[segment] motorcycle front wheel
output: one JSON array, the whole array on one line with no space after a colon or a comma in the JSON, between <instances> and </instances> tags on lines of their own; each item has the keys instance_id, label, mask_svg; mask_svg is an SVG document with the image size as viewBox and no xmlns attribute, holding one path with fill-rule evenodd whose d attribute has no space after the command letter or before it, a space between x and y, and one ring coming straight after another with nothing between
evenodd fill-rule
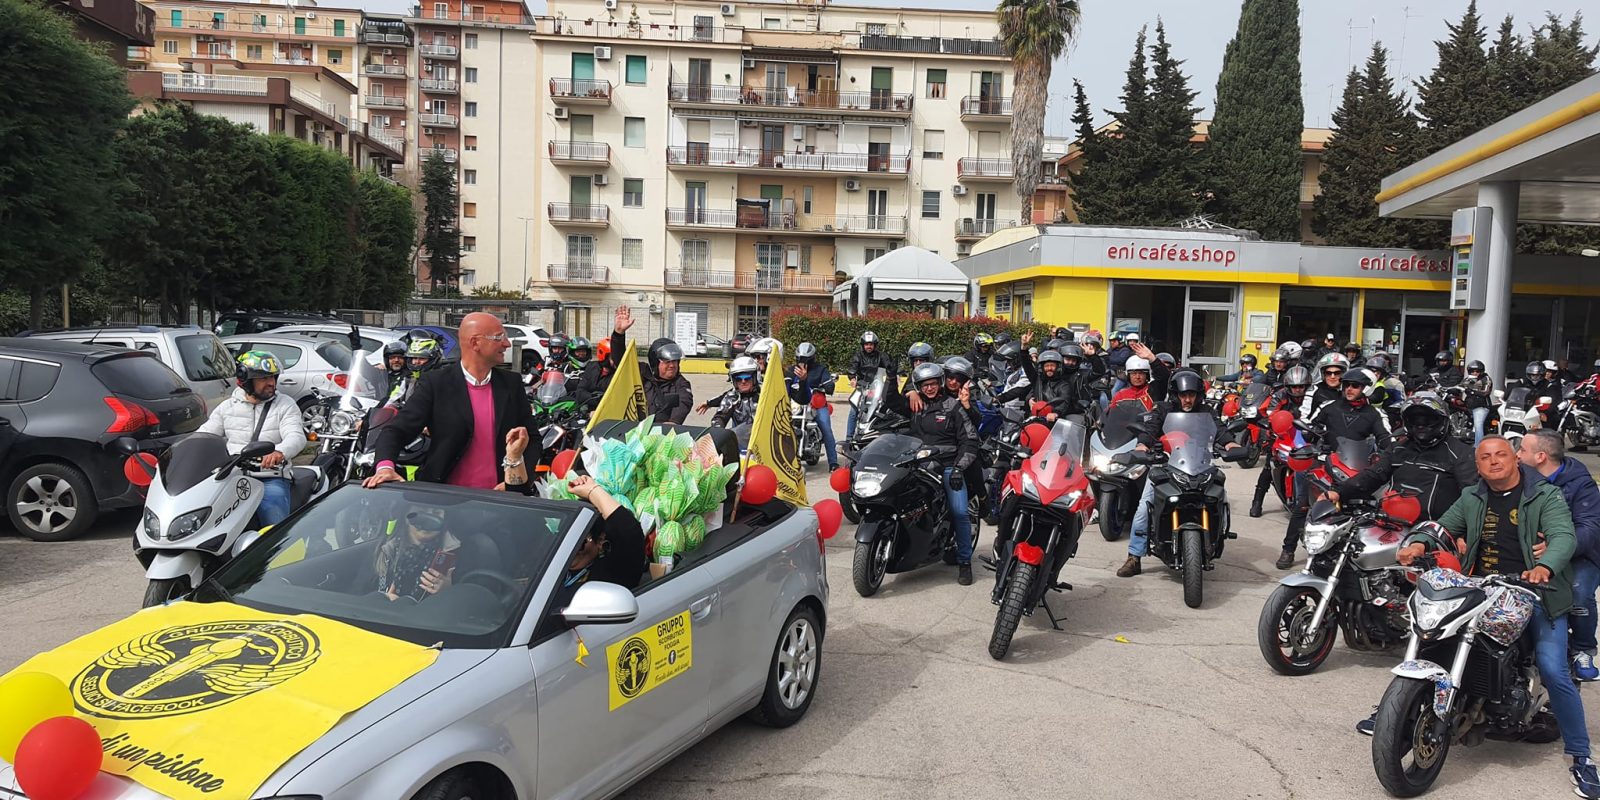
<instances>
[{"instance_id":1,"label":"motorcycle front wheel","mask_svg":"<svg viewBox=\"0 0 1600 800\"><path fill-rule=\"evenodd\" d=\"M185 577L165 579L150 579L141 607L148 608L164 604L185 595L190 591L189 580Z\"/></svg>"},{"instance_id":2,"label":"motorcycle front wheel","mask_svg":"<svg viewBox=\"0 0 1600 800\"><path fill-rule=\"evenodd\" d=\"M846 519L853 523L859 523L861 518L859 509L853 504L853 496L851 492L839 492L838 499Z\"/></svg>"},{"instance_id":3,"label":"motorcycle front wheel","mask_svg":"<svg viewBox=\"0 0 1600 800\"><path fill-rule=\"evenodd\" d=\"M1107 541L1114 541L1121 537L1122 531L1121 506L1116 489L1103 489L1097 501L1099 512L1098 524L1103 537Z\"/></svg>"},{"instance_id":4,"label":"motorcycle front wheel","mask_svg":"<svg viewBox=\"0 0 1600 800\"><path fill-rule=\"evenodd\" d=\"M857 542L854 553L852 568L852 578L855 589L861 597L871 597L880 589L887 571L893 537L893 532L880 530L878 537L871 543Z\"/></svg>"},{"instance_id":5,"label":"motorcycle front wheel","mask_svg":"<svg viewBox=\"0 0 1600 800\"><path fill-rule=\"evenodd\" d=\"M1195 526L1182 530L1183 577L1185 605L1191 608L1199 608L1203 599L1204 546L1204 532Z\"/></svg>"},{"instance_id":6,"label":"motorcycle front wheel","mask_svg":"<svg viewBox=\"0 0 1600 800\"><path fill-rule=\"evenodd\" d=\"M1433 710L1434 684L1430 681L1396 676L1385 692L1376 712L1372 745L1372 760L1378 780L1390 794L1397 797L1415 797L1429 790L1442 770L1450 747L1449 725L1435 715Z\"/></svg>"},{"instance_id":7,"label":"motorcycle front wheel","mask_svg":"<svg viewBox=\"0 0 1600 800\"><path fill-rule=\"evenodd\" d=\"M1028 609L1027 603L1032 591L1032 583L1037 578L1038 567L1018 560L1013 567L999 608L988 648L992 659L999 660L1004 658L1022 617Z\"/></svg>"},{"instance_id":8,"label":"motorcycle front wheel","mask_svg":"<svg viewBox=\"0 0 1600 800\"><path fill-rule=\"evenodd\" d=\"M1323 620L1322 629L1307 644L1300 643L1321 599L1321 593L1311 587L1279 585L1263 605L1258 624L1258 645L1264 658L1272 669L1280 674L1292 676L1307 675L1319 668L1329 655L1335 642L1335 618L1332 612Z\"/></svg>"}]
</instances>

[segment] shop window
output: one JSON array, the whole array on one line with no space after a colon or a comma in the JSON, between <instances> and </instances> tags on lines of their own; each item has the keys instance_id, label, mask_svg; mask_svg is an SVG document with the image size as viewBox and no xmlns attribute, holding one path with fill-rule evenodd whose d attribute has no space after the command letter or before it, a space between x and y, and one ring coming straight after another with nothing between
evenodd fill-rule
<instances>
[{"instance_id":1,"label":"shop window","mask_svg":"<svg viewBox=\"0 0 1600 800\"><path fill-rule=\"evenodd\" d=\"M1350 326L1351 317L1356 301L1356 292L1352 290L1333 290L1284 287L1280 292L1279 320L1278 327L1280 341L1314 339L1320 342L1329 333L1333 333L1341 345L1355 338ZM1202 287L1191 288L1192 295Z\"/></svg>"}]
</instances>

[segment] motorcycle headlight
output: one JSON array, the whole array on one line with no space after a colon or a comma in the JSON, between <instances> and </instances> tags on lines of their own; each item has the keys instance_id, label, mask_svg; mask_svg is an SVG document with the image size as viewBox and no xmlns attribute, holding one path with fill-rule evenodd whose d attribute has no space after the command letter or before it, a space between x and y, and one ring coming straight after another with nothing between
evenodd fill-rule
<instances>
[{"instance_id":1,"label":"motorcycle headlight","mask_svg":"<svg viewBox=\"0 0 1600 800\"><path fill-rule=\"evenodd\" d=\"M204 508L179 516L170 526L168 539L174 541L185 538L199 531L209 516L211 508Z\"/></svg>"},{"instance_id":2,"label":"motorcycle headlight","mask_svg":"<svg viewBox=\"0 0 1600 800\"><path fill-rule=\"evenodd\" d=\"M360 466L367 467L373 466L376 460L374 451L368 451L357 454L354 458L354 463Z\"/></svg>"},{"instance_id":3,"label":"motorcycle headlight","mask_svg":"<svg viewBox=\"0 0 1600 800\"><path fill-rule=\"evenodd\" d=\"M853 481L852 490L855 496L863 498L875 497L881 493L885 476L880 473L861 472L856 475Z\"/></svg>"},{"instance_id":4,"label":"motorcycle headlight","mask_svg":"<svg viewBox=\"0 0 1600 800\"><path fill-rule=\"evenodd\" d=\"M146 508L143 513L143 532L146 537L150 539L160 539L160 529L159 520L155 513Z\"/></svg>"},{"instance_id":5,"label":"motorcycle headlight","mask_svg":"<svg viewBox=\"0 0 1600 800\"><path fill-rule=\"evenodd\" d=\"M1108 475L1115 475L1127 471L1128 466L1114 461L1108 454L1098 453L1091 458L1091 466L1093 470Z\"/></svg>"},{"instance_id":6,"label":"motorcycle headlight","mask_svg":"<svg viewBox=\"0 0 1600 800\"><path fill-rule=\"evenodd\" d=\"M560 426L554 425L550 425L544 431L542 439L542 445L543 449L549 449L560 437L562 433Z\"/></svg>"},{"instance_id":7,"label":"motorcycle headlight","mask_svg":"<svg viewBox=\"0 0 1600 800\"><path fill-rule=\"evenodd\" d=\"M1420 594L1413 594L1412 608L1414 613L1414 621L1421 630L1431 630L1439 626L1443 620L1462 606L1466 598L1442 601L1430 601L1422 598Z\"/></svg>"},{"instance_id":8,"label":"motorcycle headlight","mask_svg":"<svg viewBox=\"0 0 1600 800\"><path fill-rule=\"evenodd\" d=\"M1334 540L1335 535L1341 526L1325 524L1307 524L1303 532L1303 539L1307 550L1310 555L1317 555L1327 550Z\"/></svg>"},{"instance_id":9,"label":"motorcycle headlight","mask_svg":"<svg viewBox=\"0 0 1600 800\"><path fill-rule=\"evenodd\" d=\"M347 411L337 411L329 418L328 425L329 432L335 436L347 436L354 430L358 421L357 416Z\"/></svg>"},{"instance_id":10,"label":"motorcycle headlight","mask_svg":"<svg viewBox=\"0 0 1600 800\"><path fill-rule=\"evenodd\" d=\"M1259 410L1256 406L1248 405L1241 408L1241 414L1247 418L1253 418L1259 415Z\"/></svg>"}]
</instances>

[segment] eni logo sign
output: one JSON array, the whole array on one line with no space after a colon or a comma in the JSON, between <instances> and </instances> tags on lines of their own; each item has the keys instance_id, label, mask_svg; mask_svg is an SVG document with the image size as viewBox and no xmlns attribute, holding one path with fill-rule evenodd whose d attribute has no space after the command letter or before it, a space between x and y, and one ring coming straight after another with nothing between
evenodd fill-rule
<instances>
[{"instance_id":1,"label":"eni logo sign","mask_svg":"<svg viewBox=\"0 0 1600 800\"><path fill-rule=\"evenodd\" d=\"M1448 258L1436 258L1414 253L1403 256L1391 257L1386 251L1374 257L1361 257L1358 263L1362 271L1381 271L1398 272L1447 273L1451 270Z\"/></svg>"},{"instance_id":2,"label":"eni logo sign","mask_svg":"<svg viewBox=\"0 0 1600 800\"><path fill-rule=\"evenodd\" d=\"M1108 261L1127 261L1131 260L1187 263L1192 262L1204 265L1230 266L1238 259L1239 251L1234 248L1216 248L1208 246L1193 246L1164 243L1152 246L1131 243L1126 245L1111 245L1106 248L1106 257Z\"/></svg>"}]
</instances>

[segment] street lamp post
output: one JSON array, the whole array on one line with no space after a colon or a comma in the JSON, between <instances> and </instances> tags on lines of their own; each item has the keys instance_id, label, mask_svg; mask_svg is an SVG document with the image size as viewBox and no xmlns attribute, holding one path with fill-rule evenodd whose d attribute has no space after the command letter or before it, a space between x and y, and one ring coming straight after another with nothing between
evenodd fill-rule
<instances>
[{"instance_id":1,"label":"street lamp post","mask_svg":"<svg viewBox=\"0 0 1600 800\"><path fill-rule=\"evenodd\" d=\"M522 283L519 291L526 298L529 292L528 286L529 280L528 273L529 251L529 242L528 223L535 218L523 217L518 217L518 219L524 222L523 268L522 271Z\"/></svg>"}]
</instances>

